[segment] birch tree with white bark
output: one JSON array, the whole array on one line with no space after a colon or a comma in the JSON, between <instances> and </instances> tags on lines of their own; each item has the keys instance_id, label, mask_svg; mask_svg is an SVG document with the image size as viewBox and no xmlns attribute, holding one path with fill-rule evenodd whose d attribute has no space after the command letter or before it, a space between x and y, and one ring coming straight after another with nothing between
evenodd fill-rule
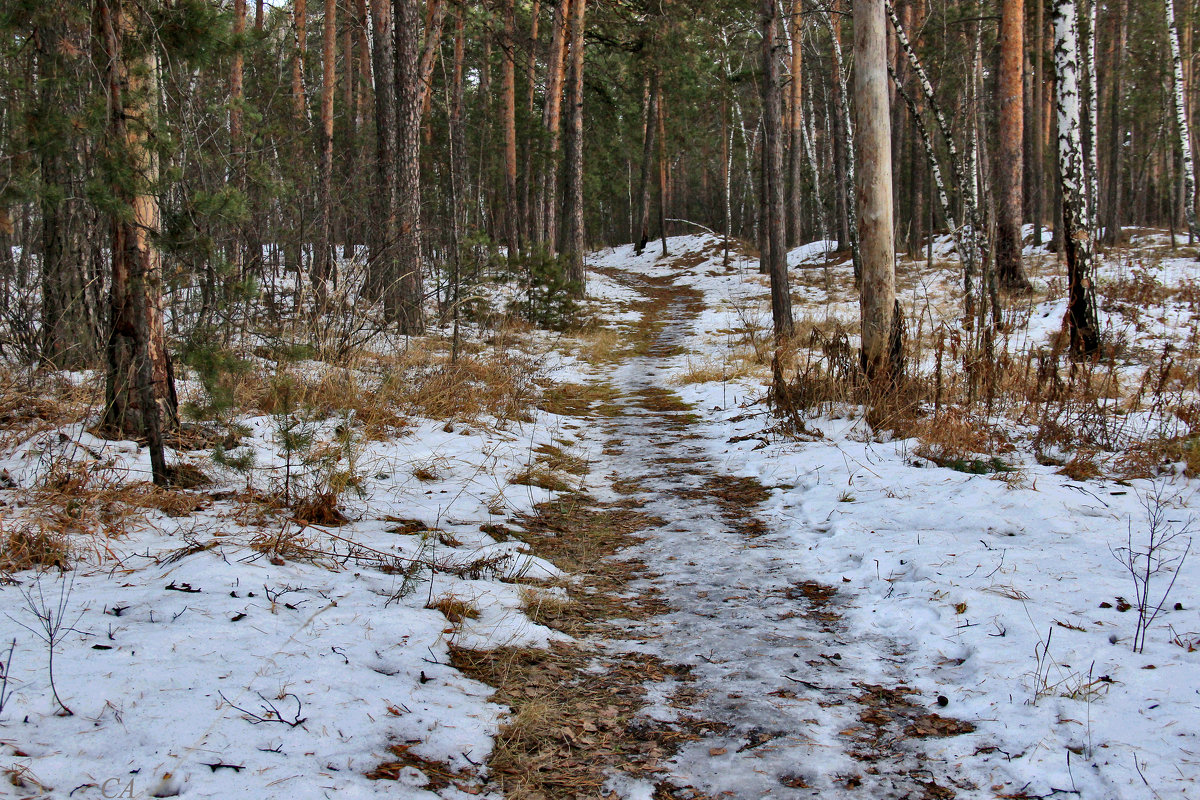
<instances>
[{"instance_id":1,"label":"birch tree with white bark","mask_svg":"<svg viewBox=\"0 0 1200 800\"><path fill-rule=\"evenodd\" d=\"M1164 0L1166 24L1172 60L1173 75L1172 88L1178 145L1182 160L1184 188L1185 213L1189 231L1193 238L1197 232L1195 204L1195 183L1194 160L1192 154L1184 88L1182 61L1178 28L1176 24L1173 0Z\"/></svg>"},{"instance_id":2,"label":"birch tree with white bark","mask_svg":"<svg viewBox=\"0 0 1200 800\"><path fill-rule=\"evenodd\" d=\"M1058 154L1062 201L1062 240L1068 268L1069 297L1066 318L1072 356L1079 357L1094 353L1100 344L1093 282L1094 238L1084 172L1084 153L1081 130L1082 120L1077 5L1075 0L1056 0L1053 13L1055 73L1055 100L1058 125Z\"/></svg>"}]
</instances>

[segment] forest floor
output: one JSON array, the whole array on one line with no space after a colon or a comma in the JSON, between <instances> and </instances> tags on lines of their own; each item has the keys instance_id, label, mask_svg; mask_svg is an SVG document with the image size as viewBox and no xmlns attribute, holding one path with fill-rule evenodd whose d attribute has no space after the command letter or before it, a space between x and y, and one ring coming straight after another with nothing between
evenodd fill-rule
<instances>
[{"instance_id":1,"label":"forest floor","mask_svg":"<svg viewBox=\"0 0 1200 800\"><path fill-rule=\"evenodd\" d=\"M5 614L0 619L0 762L13 793L25 796L533 798L1142 798L1191 796L1200 773L1200 567L1184 555L1196 498L1194 420L1198 293L1191 261L1149 235L1101 269L1102 318L1113 353L1083 402L1045 356L1062 316L1061 277L1052 259L1030 255L1036 294L1014 305L1001 348L1029 381L1064 386L1054 404L1031 402L1028 385L1007 386L981 411L945 402L894 430L870 429L854 397L817 393L798 430L773 415L765 402L771 359L766 282L741 252L726 266L715 237L673 237L669 256L624 247L596 254L590 263L591 331L564 337L498 328L453 366L439 348L347 363L259 352L256 368L234 387L240 402L224 442L181 443L173 459L208 475L206 487L153 490L144 448L90 435L89 375L66 376L53 391L12 380L5 386L2 509ZM849 268L815 243L792 252L797 318L807 348L786 362L787 379L821 388L857 319ZM962 383L953 267L941 242L934 272L905 261L900 278L915 367L949 396ZM1142 590L1122 563L1122 548L1142 551L1157 536L1147 607L1169 594L1138 653L1132 647ZM180 394L204 395L196 378Z\"/></svg>"}]
</instances>

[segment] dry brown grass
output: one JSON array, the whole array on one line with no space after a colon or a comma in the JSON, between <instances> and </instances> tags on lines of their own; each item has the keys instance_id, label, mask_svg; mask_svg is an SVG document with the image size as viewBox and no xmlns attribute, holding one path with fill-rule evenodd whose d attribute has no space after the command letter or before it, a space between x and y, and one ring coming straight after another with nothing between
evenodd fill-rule
<instances>
[{"instance_id":1,"label":"dry brown grass","mask_svg":"<svg viewBox=\"0 0 1200 800\"><path fill-rule=\"evenodd\" d=\"M7 530L0 527L0 575L8 576L13 573L31 569L46 569L52 567L62 570L69 568L72 559L69 540L67 536L30 521L22 521L11 525Z\"/></svg>"},{"instance_id":2,"label":"dry brown grass","mask_svg":"<svg viewBox=\"0 0 1200 800\"><path fill-rule=\"evenodd\" d=\"M984 457L1010 453L1014 449L1008 434L999 426L985 423L977 417L960 408L948 408L941 413L924 419L914 420L904 434L920 440L913 454L943 466L967 464Z\"/></svg>"},{"instance_id":3,"label":"dry brown grass","mask_svg":"<svg viewBox=\"0 0 1200 800\"><path fill-rule=\"evenodd\" d=\"M601 365L610 363L617 360L621 357L621 336L617 331L611 328L601 326L586 330L577 334L579 356L585 361L593 365Z\"/></svg>"},{"instance_id":4,"label":"dry brown grass","mask_svg":"<svg viewBox=\"0 0 1200 800\"><path fill-rule=\"evenodd\" d=\"M454 594L448 594L440 597L428 604L426 608L436 610L442 613L449 622L457 626L468 620L479 619L480 611L474 601Z\"/></svg>"}]
</instances>

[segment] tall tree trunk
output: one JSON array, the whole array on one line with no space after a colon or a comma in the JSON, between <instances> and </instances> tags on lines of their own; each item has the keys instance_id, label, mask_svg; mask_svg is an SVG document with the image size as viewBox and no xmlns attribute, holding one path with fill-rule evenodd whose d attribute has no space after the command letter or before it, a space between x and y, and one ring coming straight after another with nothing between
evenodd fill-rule
<instances>
[{"instance_id":1,"label":"tall tree trunk","mask_svg":"<svg viewBox=\"0 0 1200 800\"><path fill-rule=\"evenodd\" d=\"M856 158L854 140L854 126L851 117L846 75L847 68L844 62L840 41L840 18L826 12L823 16L831 35L832 52L834 57L834 69L833 84L838 107L841 137L844 143L842 148L844 209L844 221L851 250L856 285L861 279L861 255L858 238L857 205L853 196L853 188L856 184ZM886 95L887 87L885 81L883 89Z\"/></svg>"},{"instance_id":2,"label":"tall tree trunk","mask_svg":"<svg viewBox=\"0 0 1200 800\"><path fill-rule=\"evenodd\" d=\"M829 111L833 157L836 231L839 250L852 249L852 235L849 222L852 199L847 188L852 178L848 175L846 146L851 134L844 128L849 115L842 113L848 102L844 95L846 90L845 82L842 78L842 61L839 40L840 34L840 15L824 15L824 20L829 31L832 44L831 53L834 73L829 84L832 94L832 107Z\"/></svg>"},{"instance_id":3,"label":"tall tree trunk","mask_svg":"<svg viewBox=\"0 0 1200 800\"><path fill-rule=\"evenodd\" d=\"M155 484L164 485L170 481L163 453L163 432L177 426L178 410L170 356L166 344L162 310L161 255L153 241L161 225L156 189L159 177L157 157L151 145L155 130L158 99L157 66L153 45L147 46L145 36L150 27L140 7L117 0L98 0L96 7L96 31L104 63L103 75L108 99L108 138L105 146L131 181L119 181L115 193L127 210L113 216L111 257L110 324L105 412L101 427L116 433L143 437L148 441Z\"/></svg>"},{"instance_id":4,"label":"tall tree trunk","mask_svg":"<svg viewBox=\"0 0 1200 800\"><path fill-rule=\"evenodd\" d=\"M1005 289L1026 292L1031 288L1022 266L1022 256L1024 120L1023 116L1024 16L1024 0L1005 0L1002 7L1000 34L1000 64L997 90L999 103L999 126L997 162L998 182L996 266L998 280Z\"/></svg>"},{"instance_id":5,"label":"tall tree trunk","mask_svg":"<svg viewBox=\"0 0 1200 800\"><path fill-rule=\"evenodd\" d=\"M585 238L583 180L584 169L583 146L584 30L585 26L586 0L571 0L570 33L570 64L566 153L566 177L564 195L565 236L564 251L568 254L567 277L572 284L574 293L582 297L585 287L584 254L586 245Z\"/></svg>"},{"instance_id":6,"label":"tall tree trunk","mask_svg":"<svg viewBox=\"0 0 1200 800\"><path fill-rule=\"evenodd\" d=\"M759 18L762 41L763 169L761 184L763 196L760 206L766 213L760 221L761 239L764 245L760 254L760 271L770 276L773 329L776 340L781 341L793 335L794 331L787 267L785 200L785 175L783 168L782 96L776 47L777 6L775 0L760 0Z\"/></svg>"},{"instance_id":7,"label":"tall tree trunk","mask_svg":"<svg viewBox=\"0 0 1200 800\"><path fill-rule=\"evenodd\" d=\"M372 59L375 78L374 97L376 143L372 198L374 223L369 229L368 242L369 248L367 294L374 299L385 298L392 306L396 305L395 293L399 274L398 262L399 220L397 157L397 124L394 75L395 69L395 40L391 0L369 0L372 23Z\"/></svg>"},{"instance_id":8,"label":"tall tree trunk","mask_svg":"<svg viewBox=\"0 0 1200 800\"><path fill-rule=\"evenodd\" d=\"M464 174L466 147L465 131L463 130L464 106L465 14L461 5L455 9L453 57L449 104L450 144L452 149L450 162L451 186L453 193L452 213L454 217L454 230L456 234L466 223L463 201L467 184ZM460 254L456 251L453 255L456 264Z\"/></svg>"},{"instance_id":9,"label":"tall tree trunk","mask_svg":"<svg viewBox=\"0 0 1200 800\"><path fill-rule=\"evenodd\" d=\"M1098 129L1096 53L1096 40L1097 0L1081 0L1083 5L1080 17L1082 24L1080 32L1081 64L1082 78L1081 82L1082 104L1082 138L1085 157L1084 172L1087 194L1088 224L1094 236L1098 225L1097 210L1099 197L1098 184Z\"/></svg>"},{"instance_id":10,"label":"tall tree trunk","mask_svg":"<svg viewBox=\"0 0 1200 800\"><path fill-rule=\"evenodd\" d=\"M1164 4L1167 31L1172 59L1172 87L1178 148L1182 163L1183 191L1184 208L1190 237L1194 237L1197 232L1195 201L1195 175L1184 89L1183 68L1180 50L1179 34L1175 19L1173 0L1163 0Z\"/></svg>"},{"instance_id":11,"label":"tall tree trunk","mask_svg":"<svg viewBox=\"0 0 1200 800\"><path fill-rule=\"evenodd\" d=\"M862 255L861 317L862 361L867 378L877 393L886 389L898 379L902 363L901 325L895 291L890 119L888 102L886 20L883 0L856 0L854 7L855 104L858 120L856 131L856 196L860 205L858 217L859 244Z\"/></svg>"},{"instance_id":12,"label":"tall tree trunk","mask_svg":"<svg viewBox=\"0 0 1200 800\"><path fill-rule=\"evenodd\" d=\"M662 254L664 258L669 255L667 241L667 209L671 202L669 172L666 149L665 122L665 104L660 97L655 123L658 129L657 141L658 155L659 189L659 231L661 239ZM661 85L659 89L661 95Z\"/></svg>"},{"instance_id":13,"label":"tall tree trunk","mask_svg":"<svg viewBox=\"0 0 1200 800\"><path fill-rule=\"evenodd\" d=\"M533 174L536 146L529 136L523 153L521 176L521 238L531 247L539 241L534 237L533 208ZM525 115L528 125L532 125L535 110L537 47L540 22L541 0L534 0L531 11L531 19L528 55L525 74L526 84L526 106Z\"/></svg>"},{"instance_id":14,"label":"tall tree trunk","mask_svg":"<svg viewBox=\"0 0 1200 800\"><path fill-rule=\"evenodd\" d=\"M292 98L294 114L298 120L305 120L309 119L309 113L304 82L304 63L307 53L307 0L294 0L293 7L294 48L292 60Z\"/></svg>"},{"instance_id":15,"label":"tall tree trunk","mask_svg":"<svg viewBox=\"0 0 1200 800\"><path fill-rule=\"evenodd\" d=\"M660 68L656 65L651 69L643 129L643 147L638 196L639 200L639 215L640 231L634 252L639 255L644 251L650 237L651 191L651 173L656 143L660 84Z\"/></svg>"},{"instance_id":16,"label":"tall tree trunk","mask_svg":"<svg viewBox=\"0 0 1200 800\"><path fill-rule=\"evenodd\" d=\"M561 111L567 22L571 0L559 0L554 9L550 50L548 56L546 87L542 118L546 141L544 155L539 164L534 212L534 238L552 253L557 250L557 188L558 160L561 138Z\"/></svg>"},{"instance_id":17,"label":"tall tree trunk","mask_svg":"<svg viewBox=\"0 0 1200 800\"><path fill-rule=\"evenodd\" d=\"M1045 217L1045 134L1044 130L1046 79L1044 72L1045 29L1044 10L1045 4L1044 0L1035 0L1034 4L1036 8L1035 21L1034 68L1034 96L1035 120L1032 152L1034 168L1031 172L1034 178L1033 202L1034 245L1040 247L1042 240L1042 227Z\"/></svg>"},{"instance_id":18,"label":"tall tree trunk","mask_svg":"<svg viewBox=\"0 0 1200 800\"><path fill-rule=\"evenodd\" d=\"M323 27L322 74L320 117L320 184L319 195L320 233L311 278L319 297L324 298L328 281L334 277L333 242L332 179L334 132L334 96L336 84L336 18L337 0L325 0Z\"/></svg>"},{"instance_id":19,"label":"tall tree trunk","mask_svg":"<svg viewBox=\"0 0 1200 800\"><path fill-rule=\"evenodd\" d=\"M515 67L516 56L514 0L504 0L503 14L502 67L501 79L502 89L502 123L504 138L504 185L505 191L504 214L504 231L510 259L520 252L518 191L517 178L518 165L517 160Z\"/></svg>"},{"instance_id":20,"label":"tall tree trunk","mask_svg":"<svg viewBox=\"0 0 1200 800\"><path fill-rule=\"evenodd\" d=\"M234 185L245 194L250 190L247 185L244 126L244 107L245 103L244 80L244 47L243 40L246 24L246 0L234 0L233 32L235 37L235 45L230 74L229 134L230 141L231 169ZM245 277L248 269L256 268L259 258L248 242L256 237L249 236L244 223L235 223L230 242L230 256L235 275L240 279Z\"/></svg>"},{"instance_id":21,"label":"tall tree trunk","mask_svg":"<svg viewBox=\"0 0 1200 800\"><path fill-rule=\"evenodd\" d=\"M789 246L797 246L802 242L804 226L802 206L803 186L802 176L803 168L803 120L802 41L803 19L799 0L794 0L789 22L791 33L791 73L789 119L789 161L790 189L788 198Z\"/></svg>"},{"instance_id":22,"label":"tall tree trunk","mask_svg":"<svg viewBox=\"0 0 1200 800\"><path fill-rule=\"evenodd\" d=\"M389 294L389 316L398 324L400 334L413 335L424 332L420 195L420 167L421 87L419 33L420 27L419 0L394 0L396 51L395 77L396 89L398 242L397 247L397 278L394 294Z\"/></svg>"},{"instance_id":23,"label":"tall tree trunk","mask_svg":"<svg viewBox=\"0 0 1200 800\"><path fill-rule=\"evenodd\" d=\"M1121 241L1123 181L1122 143L1123 139L1123 64L1128 34L1128 0L1119 0L1114 6L1112 14L1112 34L1109 46L1109 123L1107 157L1107 191L1101 220L1104 244L1115 245Z\"/></svg>"},{"instance_id":24,"label":"tall tree trunk","mask_svg":"<svg viewBox=\"0 0 1200 800\"><path fill-rule=\"evenodd\" d=\"M47 19L33 40L37 67L35 90L36 116L41 126L37 136L36 155L41 187L38 197L41 227L41 257L39 261L42 295L40 356L42 361L56 369L82 369L94 353L95 341L91 335L90 314L80 241L82 232L81 207L76 182L78 140L71 132L68 80L81 68L72 53L76 52L66 37L66 27L59 19ZM11 268L11 244L6 241L2 256ZM7 233L12 234L11 219L4 213ZM12 277L10 269L5 275L5 279Z\"/></svg>"},{"instance_id":25,"label":"tall tree trunk","mask_svg":"<svg viewBox=\"0 0 1200 800\"><path fill-rule=\"evenodd\" d=\"M1055 0L1054 10L1056 85L1055 97L1058 127L1058 157L1062 203L1062 234L1060 238L1067 261L1069 292L1066 319L1069 332L1071 353L1077 357L1093 354L1099 347L1099 334L1093 284L1093 231L1088 224L1087 191L1084 172L1084 154L1081 133L1081 97L1079 85L1079 47L1077 31L1077 12L1075 0Z\"/></svg>"},{"instance_id":26,"label":"tall tree trunk","mask_svg":"<svg viewBox=\"0 0 1200 800\"><path fill-rule=\"evenodd\" d=\"M431 106L433 75L440 46L446 11L445 0L430 0L427 11L424 45L422 50L419 64L420 86L420 113L421 119L427 118Z\"/></svg>"}]
</instances>

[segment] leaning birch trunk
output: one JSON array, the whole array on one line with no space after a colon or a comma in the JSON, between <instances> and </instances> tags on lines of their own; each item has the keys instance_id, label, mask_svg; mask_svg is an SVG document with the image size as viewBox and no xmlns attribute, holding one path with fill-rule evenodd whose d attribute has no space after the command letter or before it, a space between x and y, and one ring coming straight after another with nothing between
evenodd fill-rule
<instances>
[{"instance_id":1,"label":"leaning birch trunk","mask_svg":"<svg viewBox=\"0 0 1200 800\"><path fill-rule=\"evenodd\" d=\"M828 260L828 241L830 236L821 189L820 175L814 142L815 134L813 127L814 113L812 107L812 98L811 93L806 94L802 128L806 158L808 164L810 180L813 188L813 200L816 210L816 218L821 238L824 243L823 248L826 260Z\"/></svg>"},{"instance_id":2,"label":"leaning birch trunk","mask_svg":"<svg viewBox=\"0 0 1200 800\"><path fill-rule=\"evenodd\" d=\"M837 31L828 12L823 12L823 19L830 33L835 62L835 79L840 87L841 109L841 120L845 142L846 160L845 182L848 187L856 187L855 131L850 112L850 105L846 77L846 69ZM862 273L862 261L857 220L857 204L854 197L848 195L846 207L855 279L860 280ZM886 99L886 74L883 83Z\"/></svg>"},{"instance_id":3,"label":"leaning birch trunk","mask_svg":"<svg viewBox=\"0 0 1200 800\"><path fill-rule=\"evenodd\" d=\"M762 188L764 195L761 206L766 212L760 223L767 246L762 249L763 271L769 274L774 335L778 342L792 336L794 327L787 270L785 202L782 142L783 137L779 72L776 54L776 0L762 0L760 8L760 21L762 38L763 152L763 173Z\"/></svg>"},{"instance_id":4,"label":"leaning birch trunk","mask_svg":"<svg viewBox=\"0 0 1200 800\"><path fill-rule=\"evenodd\" d=\"M929 131L912 97L904 86L897 78L893 70L889 70L898 94L908 108L918 132L926 155L941 211L951 232L955 250L962 262L966 263L970 257L970 245L965 240L963 229L956 223L952 206L949 199L942 174Z\"/></svg>"},{"instance_id":5,"label":"leaning birch trunk","mask_svg":"<svg viewBox=\"0 0 1200 800\"><path fill-rule=\"evenodd\" d=\"M1084 157L1081 134L1081 98L1079 88L1079 56L1075 0L1056 0L1054 8L1054 44L1056 79L1056 109L1058 124L1058 151L1063 217L1062 238L1068 269L1069 296L1065 322L1068 328L1071 354L1077 357L1093 353L1098 349L1099 339L1092 274L1093 270L1093 232L1088 223L1090 217L1083 171Z\"/></svg>"},{"instance_id":6,"label":"leaning birch trunk","mask_svg":"<svg viewBox=\"0 0 1200 800\"><path fill-rule=\"evenodd\" d=\"M1173 68L1172 92L1174 104L1179 148L1182 160L1183 172L1185 213L1190 235L1194 238L1197 232L1195 204L1195 173L1186 108L1183 78L1183 71L1179 40L1179 35L1175 20L1173 0L1164 0L1166 23L1171 52Z\"/></svg>"},{"instance_id":7,"label":"leaning birch trunk","mask_svg":"<svg viewBox=\"0 0 1200 800\"><path fill-rule=\"evenodd\" d=\"M948 150L951 173L956 191L963 202L965 221L968 227L966 235L969 246L970 257L963 265L964 294L968 308L967 319L971 320L970 305L973 301L973 278L976 265L980 262L987 249L982 221L978 208L972 201L963 164L960 158L946 117L936 100L931 83L915 51L910 42L890 0L885 0L885 6L900 44L917 78L927 105L934 116L939 130Z\"/></svg>"},{"instance_id":8,"label":"leaning birch trunk","mask_svg":"<svg viewBox=\"0 0 1200 800\"><path fill-rule=\"evenodd\" d=\"M882 0L856 0L853 11L855 68L854 95L858 121L855 138L857 148L856 199L858 206L858 237L862 261L861 310L862 365L877 398L898 379L902 355L895 290L890 121L887 75L886 18Z\"/></svg>"}]
</instances>

